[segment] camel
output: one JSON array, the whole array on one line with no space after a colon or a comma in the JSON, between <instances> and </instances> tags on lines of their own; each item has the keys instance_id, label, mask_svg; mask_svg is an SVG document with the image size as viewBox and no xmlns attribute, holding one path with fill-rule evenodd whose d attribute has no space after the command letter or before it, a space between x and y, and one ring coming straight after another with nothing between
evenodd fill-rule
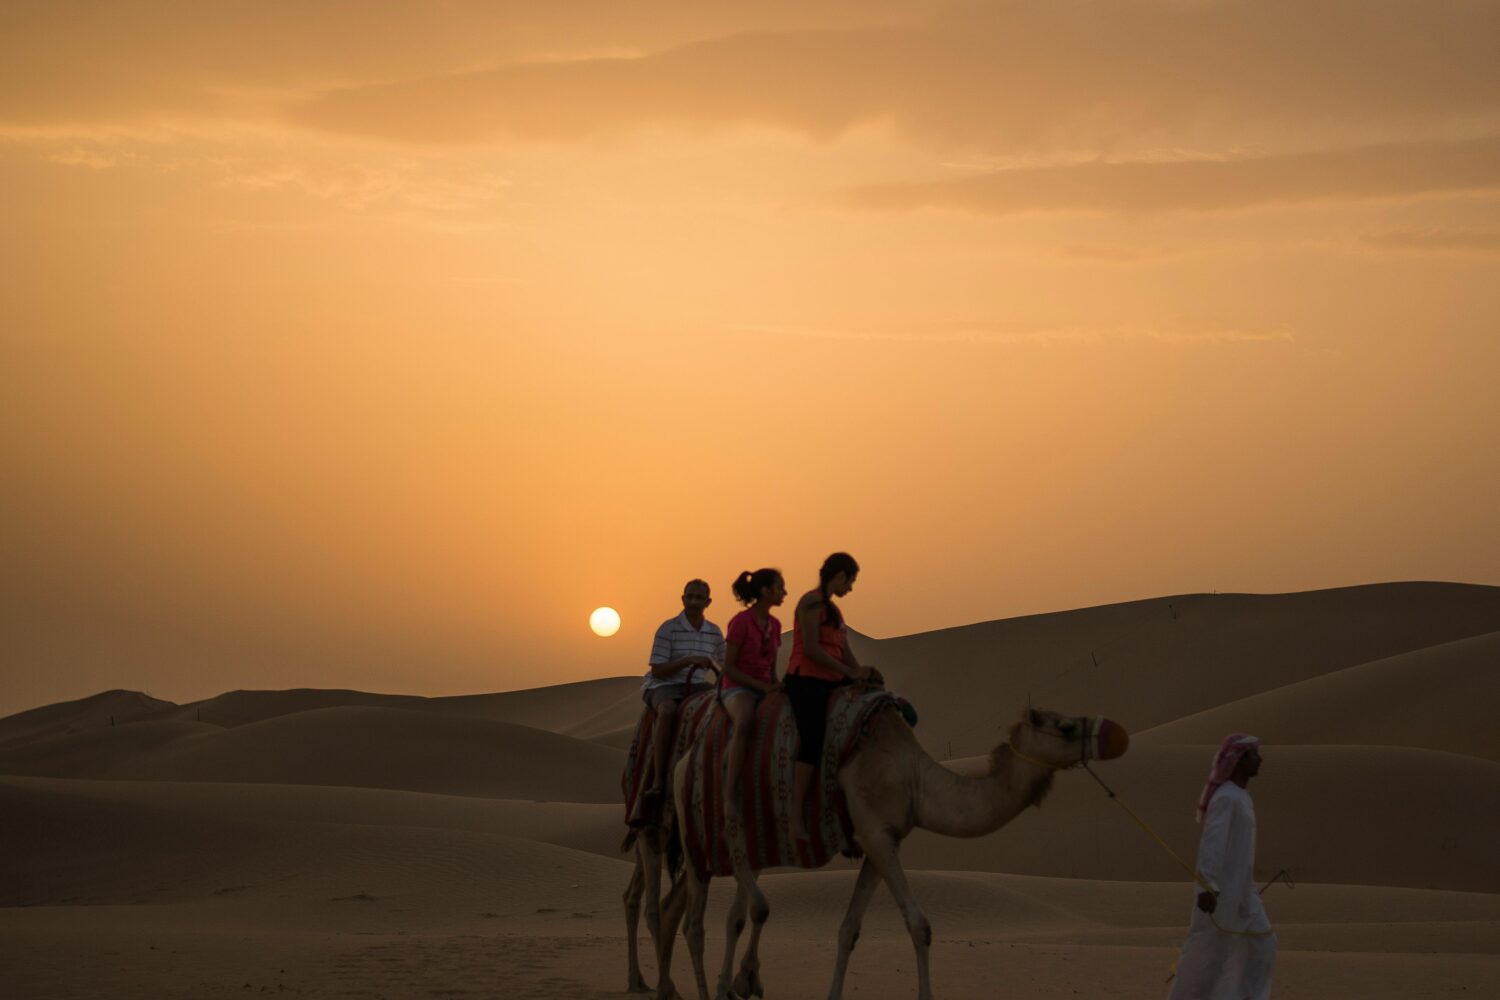
<instances>
[{"instance_id":1,"label":"camel","mask_svg":"<svg viewBox=\"0 0 1500 1000\"><path fill-rule=\"evenodd\" d=\"M670 797L661 802L651 823L629 829L621 845L621 853L634 852L634 870L623 896L626 922L628 962L627 977L627 993L649 993L651 989L644 980L639 963L638 931L643 904L647 929L656 950L660 949L660 918L663 904L661 884L669 833L674 824L673 801ZM669 895L681 892L681 881L675 878ZM669 770L680 749L674 746L668 765ZM674 730L672 737L675 745L678 733Z\"/></svg>"},{"instance_id":2,"label":"camel","mask_svg":"<svg viewBox=\"0 0 1500 1000\"><path fill-rule=\"evenodd\" d=\"M864 858L838 936L838 949L829 999L840 1000L849 958L858 938L864 912L879 882L884 879L903 915L915 948L919 1000L931 1000L928 957L932 929L914 898L898 855L900 844L915 826L948 836L973 837L991 833L1046 797L1056 772L1093 760L1122 756L1128 745L1127 731L1107 719L1067 716L1028 708L1010 731L1009 739L991 751L986 775L965 778L942 766L920 747L911 729L894 709L883 712L874 722L866 740L839 770L838 777ZM718 1000L763 995L757 946L770 908L741 847L731 849L738 892L727 919L725 955L716 993ZM665 904L658 940L658 1000L681 1000L669 975L674 939L682 919L701 1000L709 998L703 962L704 918L709 877L690 863L684 866L686 892L672 892ZM677 816L687 823L692 815L686 807L686 767L680 765L672 776ZM735 953L747 912L753 924L739 974L731 981ZM725 831L732 844L742 844L743 834L732 812Z\"/></svg>"}]
</instances>

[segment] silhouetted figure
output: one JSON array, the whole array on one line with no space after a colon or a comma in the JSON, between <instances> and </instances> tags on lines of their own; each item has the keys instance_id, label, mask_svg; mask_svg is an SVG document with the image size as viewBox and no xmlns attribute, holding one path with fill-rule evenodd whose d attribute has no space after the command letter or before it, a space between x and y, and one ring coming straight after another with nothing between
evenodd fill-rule
<instances>
[{"instance_id":1,"label":"silhouetted figure","mask_svg":"<svg viewBox=\"0 0 1500 1000\"><path fill-rule=\"evenodd\" d=\"M686 583L681 599L683 607L681 614L662 623L655 633L648 669L642 688L643 701L656 712L653 733L652 777L642 795L648 800L659 800L665 795L668 761L678 707L687 696L712 689L715 679L712 672L722 668L725 652L725 639L718 626L704 617L705 610L712 601L709 585L700 578Z\"/></svg>"},{"instance_id":2,"label":"silhouetted figure","mask_svg":"<svg viewBox=\"0 0 1500 1000\"><path fill-rule=\"evenodd\" d=\"M851 555L840 552L827 557L819 572L819 587L803 595L796 606L792 647L784 688L796 721L799 739L789 816L790 833L795 839L806 840L805 812L808 790L817 769L824 741L829 698L836 688L857 681L878 678L878 673L860 664L849 645L844 618L832 598L845 596L852 590L860 567Z\"/></svg>"},{"instance_id":3,"label":"silhouetted figure","mask_svg":"<svg viewBox=\"0 0 1500 1000\"><path fill-rule=\"evenodd\" d=\"M1198 801L1197 819L1203 824L1197 861L1199 873L1212 889L1200 890L1168 1000L1265 1000L1269 997L1276 954L1276 939L1255 886L1253 872L1256 832L1255 810L1246 786L1260 769L1259 741L1253 736L1233 734L1224 739Z\"/></svg>"},{"instance_id":4,"label":"silhouetted figure","mask_svg":"<svg viewBox=\"0 0 1500 1000\"><path fill-rule=\"evenodd\" d=\"M778 687L775 670L781 637L781 624L769 611L784 602L786 594L785 582L779 570L764 568L753 572L745 571L734 581L733 591L737 599L748 607L730 621L727 631L722 699L733 725L728 752L724 789L725 809L735 809L735 790L743 768L748 738L756 711L762 699Z\"/></svg>"}]
</instances>

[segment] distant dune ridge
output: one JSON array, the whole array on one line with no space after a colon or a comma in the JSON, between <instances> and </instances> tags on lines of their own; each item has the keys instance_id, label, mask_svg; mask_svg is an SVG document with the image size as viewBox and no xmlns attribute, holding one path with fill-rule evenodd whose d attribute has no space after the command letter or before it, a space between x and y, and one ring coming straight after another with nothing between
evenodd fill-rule
<instances>
[{"instance_id":1,"label":"distant dune ridge","mask_svg":"<svg viewBox=\"0 0 1500 1000\"><path fill-rule=\"evenodd\" d=\"M872 655L923 713L919 735L930 750L945 751L950 740L954 757L986 752L994 742L995 715L1027 700L1080 712L1105 712L1138 733L1234 701L1347 668L1500 630L1500 588L1440 583L1409 583L1365 586L1285 595L1196 594L1017 618L880 641ZM1381 734L1371 732L1369 742L1385 742Z\"/></svg>"},{"instance_id":2,"label":"distant dune ridge","mask_svg":"<svg viewBox=\"0 0 1500 1000\"><path fill-rule=\"evenodd\" d=\"M88 995L79 970L111 976L77 949L129 950L129 926L217 955L200 978L249 976L204 938L254 926L284 934L345 934L532 935L535 956L585 930L608 934L586 974L563 955L510 983L525 993L584 974L577 996L618 988L624 969L617 900L630 870L620 855L619 772L640 706L638 674L523 691L445 698L321 690L236 691L185 706L119 690L0 718L0 941L0 952L35 995ZM1197 841L1191 808L1214 745L1230 729L1262 737L1266 767L1255 784L1264 877L1287 868L1298 889L1271 889L1294 996L1394 996L1449 969L1451 982L1481 990L1500 981L1500 864L1493 849L1500 814L1500 587L1410 582L1284 595L1188 595L998 621L885 640L857 635L859 651L920 709L920 741L957 771L977 769L1025 704L1114 717L1134 731L1132 751L1098 771L1188 859ZM1189 891L1179 870L1085 775L1063 775L1043 807L988 837L962 841L915 834L903 854L937 930L982 949L1010 940L1005 956L1062 986L1071 970L1049 965L1048 941L1107 974L1151 976L1178 941ZM840 863L823 872L769 876L779 922L766 945L822 977L821 960L795 951L808 935L830 942L853 876ZM892 935L891 962L906 958L903 929L877 904L870 933ZM906 996L908 982L866 979L863 996ZM300 982L311 991L329 986L309 964ZM120 996L151 995L122 980L113 984ZM110 918L116 906L133 906L131 922ZM1441 968L1417 954L1445 954Z\"/></svg>"},{"instance_id":3,"label":"distant dune ridge","mask_svg":"<svg viewBox=\"0 0 1500 1000\"><path fill-rule=\"evenodd\" d=\"M1500 665L1500 631L1412 651L1339 670L1188 715L1137 734L1136 743L1210 743L1236 728L1255 733L1266 742L1284 744L1378 744L1438 749L1500 761L1500 720L1495 717L1496 670Z\"/></svg>"}]
</instances>

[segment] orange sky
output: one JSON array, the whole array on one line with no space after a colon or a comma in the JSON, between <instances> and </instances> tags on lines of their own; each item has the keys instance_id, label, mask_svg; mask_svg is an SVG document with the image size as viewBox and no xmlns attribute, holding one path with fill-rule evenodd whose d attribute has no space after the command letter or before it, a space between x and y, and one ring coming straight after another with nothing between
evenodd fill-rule
<instances>
[{"instance_id":1,"label":"orange sky","mask_svg":"<svg viewBox=\"0 0 1500 1000\"><path fill-rule=\"evenodd\" d=\"M727 584L739 569L781 565L795 594L831 549L850 549L866 568L846 608L855 628L886 636L1005 616L1188 591L1286 591L1396 578L1500 583L1500 393L1500 4L1380 0L935 3L675 3L120 2L68 6L25 0L0 12L1 452L5 471L2 713L121 686L180 701L241 687L337 686L431 694L503 689L635 671L688 576L709 578L721 622L734 611ZM610 641L587 633L587 612L603 603L620 609L625 627Z\"/></svg>"}]
</instances>

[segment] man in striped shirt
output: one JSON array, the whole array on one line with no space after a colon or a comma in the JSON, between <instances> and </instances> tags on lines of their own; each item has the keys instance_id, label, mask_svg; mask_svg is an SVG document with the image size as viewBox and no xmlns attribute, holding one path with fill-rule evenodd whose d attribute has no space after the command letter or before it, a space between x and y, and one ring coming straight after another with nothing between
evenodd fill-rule
<instances>
[{"instance_id":1,"label":"man in striped shirt","mask_svg":"<svg viewBox=\"0 0 1500 1000\"><path fill-rule=\"evenodd\" d=\"M642 794L645 799L659 799L664 796L667 778L666 771L678 706L688 695L711 689L716 681L712 671L721 668L724 656L724 637L719 627L704 617L705 608L711 603L710 588L702 579L695 579L686 584L682 595L683 613L661 624L655 634L649 665L642 687L643 701L657 712L653 734L653 777Z\"/></svg>"}]
</instances>

